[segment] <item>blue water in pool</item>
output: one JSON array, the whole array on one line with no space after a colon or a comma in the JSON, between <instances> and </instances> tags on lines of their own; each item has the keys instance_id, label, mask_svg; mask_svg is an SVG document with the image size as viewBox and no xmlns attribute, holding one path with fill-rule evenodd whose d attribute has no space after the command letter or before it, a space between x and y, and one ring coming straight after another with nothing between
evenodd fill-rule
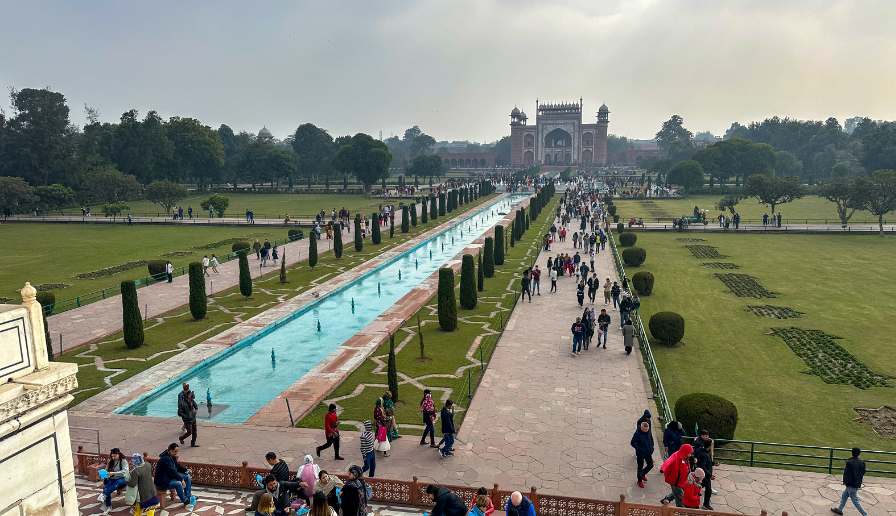
<instances>
[{"instance_id":1,"label":"blue water in pool","mask_svg":"<svg viewBox=\"0 0 896 516\"><path fill-rule=\"evenodd\" d=\"M529 196L525 194L506 195L460 219L451 227L373 269L356 280L284 318L176 377L144 396L119 408L118 413L164 417L175 417L177 413L177 396L183 382L188 382L196 393L200 416L222 423L239 423L245 421L332 353L342 344L375 319L486 231L512 209L513 204ZM207 391L212 395L213 408L210 415L204 402ZM351 311L352 299L355 305L355 313Z\"/></svg>"}]
</instances>

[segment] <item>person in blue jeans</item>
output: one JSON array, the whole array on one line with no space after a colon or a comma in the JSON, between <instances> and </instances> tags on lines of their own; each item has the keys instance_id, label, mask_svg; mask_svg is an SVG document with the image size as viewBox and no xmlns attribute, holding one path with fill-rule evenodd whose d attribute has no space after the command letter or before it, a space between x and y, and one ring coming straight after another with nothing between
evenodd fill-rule
<instances>
[{"instance_id":1,"label":"person in blue jeans","mask_svg":"<svg viewBox=\"0 0 896 516\"><path fill-rule=\"evenodd\" d=\"M453 419L454 412L453 401L448 399L445 404L440 413L441 423L441 428L443 435L443 447L439 450L441 457L453 456L453 450L454 436L456 432L455 425Z\"/></svg>"},{"instance_id":2,"label":"person in blue jeans","mask_svg":"<svg viewBox=\"0 0 896 516\"><path fill-rule=\"evenodd\" d=\"M155 469L154 483L160 493L160 499L164 499L163 492L172 489L176 491L178 497L188 511L192 511L191 498L191 479L188 470L184 467L178 464L179 445L176 443L170 443L166 450L161 453Z\"/></svg>"},{"instance_id":3,"label":"person in blue jeans","mask_svg":"<svg viewBox=\"0 0 896 516\"><path fill-rule=\"evenodd\" d=\"M584 325L581 321L581 317L577 317L575 322L571 325L572 339L572 355L574 356L578 355L581 349L585 331Z\"/></svg>"},{"instance_id":4,"label":"person in blue jeans","mask_svg":"<svg viewBox=\"0 0 896 516\"><path fill-rule=\"evenodd\" d=\"M106 468L108 475L103 481L103 492L100 497L104 507L104 513L108 513L112 505L112 493L125 488L129 477L129 465L127 459L122 456L119 448L112 448L109 455L109 459Z\"/></svg>"},{"instance_id":5,"label":"person in blue jeans","mask_svg":"<svg viewBox=\"0 0 896 516\"><path fill-rule=\"evenodd\" d=\"M830 511L842 516L847 500L851 500L858 512L863 516L867 516L867 513L862 506L858 494L858 490L862 487L863 479L866 469L864 461L859 458L861 451L858 447L851 450L852 457L846 463L844 469L842 482L845 487L838 507L832 507Z\"/></svg>"},{"instance_id":6,"label":"person in blue jeans","mask_svg":"<svg viewBox=\"0 0 896 516\"><path fill-rule=\"evenodd\" d=\"M374 436L372 432L372 424L370 420L366 420L364 423L364 430L360 436L360 449L363 460L363 467L362 472L366 474L369 470L369 477L372 478L375 476L376 460L374 446Z\"/></svg>"}]
</instances>

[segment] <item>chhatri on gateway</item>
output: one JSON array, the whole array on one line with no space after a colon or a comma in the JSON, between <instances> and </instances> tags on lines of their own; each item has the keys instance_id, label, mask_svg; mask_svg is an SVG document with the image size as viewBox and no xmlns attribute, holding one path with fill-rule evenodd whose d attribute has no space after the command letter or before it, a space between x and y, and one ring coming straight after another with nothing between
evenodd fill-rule
<instances>
[{"instance_id":1,"label":"chhatri on gateway","mask_svg":"<svg viewBox=\"0 0 896 516\"><path fill-rule=\"evenodd\" d=\"M584 102L580 98L578 102L541 103L536 99L536 117L534 125L529 125L526 113L515 106L510 114L511 140L511 165L516 166L530 166L534 165L567 167L573 165L586 169L599 167L607 165L607 135L609 120L609 110L606 104L601 105L595 116L596 123L583 123Z\"/></svg>"}]
</instances>

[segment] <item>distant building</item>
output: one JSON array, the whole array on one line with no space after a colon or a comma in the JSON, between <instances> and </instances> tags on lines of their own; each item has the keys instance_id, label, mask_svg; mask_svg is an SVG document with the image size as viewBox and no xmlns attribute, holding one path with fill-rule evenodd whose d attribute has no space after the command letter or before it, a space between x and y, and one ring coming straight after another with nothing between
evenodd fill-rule
<instances>
[{"instance_id":1,"label":"distant building","mask_svg":"<svg viewBox=\"0 0 896 516\"><path fill-rule=\"evenodd\" d=\"M438 142L434 147L434 153L442 159L443 165L448 169L477 169L494 168L496 165L496 152L493 145L482 145L464 141L457 141L453 142Z\"/></svg>"},{"instance_id":2,"label":"distant building","mask_svg":"<svg viewBox=\"0 0 896 516\"><path fill-rule=\"evenodd\" d=\"M610 155L610 163L617 165L637 165L639 161L646 160L657 159L661 157L661 152L655 140L639 140L629 139L627 147L621 153Z\"/></svg>"},{"instance_id":3,"label":"distant building","mask_svg":"<svg viewBox=\"0 0 896 516\"><path fill-rule=\"evenodd\" d=\"M511 138L511 165L517 167L524 167L536 165L564 167L571 166L582 168L605 166L607 162L607 137L609 108L605 105L601 105L596 115L596 123L582 123L583 104L581 98L578 103L573 102L553 103L536 103L536 119L534 125L529 125L526 113L514 107L510 114Z\"/></svg>"}]
</instances>

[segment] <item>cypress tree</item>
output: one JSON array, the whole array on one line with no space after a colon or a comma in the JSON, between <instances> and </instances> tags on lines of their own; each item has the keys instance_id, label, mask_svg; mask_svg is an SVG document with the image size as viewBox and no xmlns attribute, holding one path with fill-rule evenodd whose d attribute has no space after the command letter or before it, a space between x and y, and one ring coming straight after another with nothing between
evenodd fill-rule
<instances>
[{"instance_id":1,"label":"cypress tree","mask_svg":"<svg viewBox=\"0 0 896 516\"><path fill-rule=\"evenodd\" d=\"M123 335L124 341L128 349L134 349L144 345L144 333L143 322L140 311L136 288L134 281L124 281L120 284L123 315Z\"/></svg>"},{"instance_id":2,"label":"cypress tree","mask_svg":"<svg viewBox=\"0 0 896 516\"><path fill-rule=\"evenodd\" d=\"M207 298L202 264L197 262L193 262L189 264L188 272L189 276L189 306L191 314L194 320L200 320L205 318L207 313Z\"/></svg>"},{"instance_id":3,"label":"cypress tree","mask_svg":"<svg viewBox=\"0 0 896 516\"><path fill-rule=\"evenodd\" d=\"M496 266L504 264L504 226L499 224L495 227L494 234L494 263Z\"/></svg>"},{"instance_id":4,"label":"cypress tree","mask_svg":"<svg viewBox=\"0 0 896 516\"><path fill-rule=\"evenodd\" d=\"M530 218L528 213L526 213L525 216L525 226L526 230L528 230L530 225Z\"/></svg>"},{"instance_id":5,"label":"cypress tree","mask_svg":"<svg viewBox=\"0 0 896 516\"><path fill-rule=\"evenodd\" d=\"M374 244L380 244L381 242L380 224L381 220L378 213L374 213L371 219L371 226L372 230L371 235L371 242Z\"/></svg>"},{"instance_id":6,"label":"cypress tree","mask_svg":"<svg viewBox=\"0 0 896 516\"><path fill-rule=\"evenodd\" d=\"M410 222L413 227L417 227L417 207L416 203L411 203L410 208L409 206L410 218Z\"/></svg>"},{"instance_id":7,"label":"cypress tree","mask_svg":"<svg viewBox=\"0 0 896 516\"><path fill-rule=\"evenodd\" d=\"M472 255L466 254L462 257L460 292L460 305L466 309L472 309L476 307L477 301L477 296L475 272L474 260Z\"/></svg>"},{"instance_id":8,"label":"cypress tree","mask_svg":"<svg viewBox=\"0 0 896 516\"><path fill-rule=\"evenodd\" d=\"M421 223L425 225L428 221L428 210L427 203L425 198L423 198L421 204Z\"/></svg>"},{"instance_id":9,"label":"cypress tree","mask_svg":"<svg viewBox=\"0 0 896 516\"><path fill-rule=\"evenodd\" d=\"M484 245L483 270L483 273L486 278L490 278L494 276L494 239L491 237L486 237Z\"/></svg>"},{"instance_id":10,"label":"cypress tree","mask_svg":"<svg viewBox=\"0 0 896 516\"><path fill-rule=\"evenodd\" d=\"M440 217L446 215L446 194L441 192L438 196L438 214Z\"/></svg>"},{"instance_id":11,"label":"cypress tree","mask_svg":"<svg viewBox=\"0 0 896 516\"><path fill-rule=\"evenodd\" d=\"M334 255L337 259L342 257L343 252L342 232L341 230L342 226L340 222L334 225L334 234L333 251Z\"/></svg>"},{"instance_id":12,"label":"cypress tree","mask_svg":"<svg viewBox=\"0 0 896 516\"><path fill-rule=\"evenodd\" d=\"M454 270L449 267L444 267L439 269L439 275L437 301L437 309L440 328L444 331L454 331L457 327L457 310L454 285Z\"/></svg>"},{"instance_id":13,"label":"cypress tree","mask_svg":"<svg viewBox=\"0 0 896 516\"><path fill-rule=\"evenodd\" d=\"M424 338L421 325L419 311L416 316L417 322L417 330L419 342L420 356L421 359L427 358L425 356Z\"/></svg>"},{"instance_id":14,"label":"cypress tree","mask_svg":"<svg viewBox=\"0 0 896 516\"><path fill-rule=\"evenodd\" d=\"M316 238L314 231L311 232L311 237L309 240L309 256L308 260L309 266L313 269L317 265L318 261L317 236Z\"/></svg>"},{"instance_id":15,"label":"cypress tree","mask_svg":"<svg viewBox=\"0 0 896 516\"><path fill-rule=\"evenodd\" d=\"M356 215L354 222L354 247L357 252L360 252L363 248L363 242L361 234L361 223L360 216Z\"/></svg>"},{"instance_id":16,"label":"cypress tree","mask_svg":"<svg viewBox=\"0 0 896 516\"><path fill-rule=\"evenodd\" d=\"M431 195L430 200L430 219L435 220L439 215L437 204L437 199L435 195Z\"/></svg>"},{"instance_id":17,"label":"cypress tree","mask_svg":"<svg viewBox=\"0 0 896 516\"><path fill-rule=\"evenodd\" d=\"M481 293L484 289L484 278L482 264L482 254L481 252L477 254L477 290Z\"/></svg>"},{"instance_id":18,"label":"cypress tree","mask_svg":"<svg viewBox=\"0 0 896 516\"><path fill-rule=\"evenodd\" d=\"M238 253L239 259L239 281L240 293L246 298L251 297L253 286L247 256L245 251L241 251Z\"/></svg>"},{"instance_id":19,"label":"cypress tree","mask_svg":"<svg viewBox=\"0 0 896 516\"><path fill-rule=\"evenodd\" d=\"M516 235L515 222L516 221L511 221L510 232L509 230L510 236L510 246L511 248L515 246Z\"/></svg>"},{"instance_id":20,"label":"cypress tree","mask_svg":"<svg viewBox=\"0 0 896 516\"><path fill-rule=\"evenodd\" d=\"M394 213L390 213L389 224L390 224L390 228L389 235L390 239L394 237Z\"/></svg>"},{"instance_id":21,"label":"cypress tree","mask_svg":"<svg viewBox=\"0 0 896 516\"><path fill-rule=\"evenodd\" d=\"M408 206L402 206L401 233L408 233L410 228L409 214L410 210L409 210Z\"/></svg>"},{"instance_id":22,"label":"cypress tree","mask_svg":"<svg viewBox=\"0 0 896 516\"><path fill-rule=\"evenodd\" d=\"M286 253L285 247L281 256L281 264L279 276L279 280L282 285L288 282L287 278L286 261Z\"/></svg>"},{"instance_id":23,"label":"cypress tree","mask_svg":"<svg viewBox=\"0 0 896 516\"><path fill-rule=\"evenodd\" d=\"M393 402L397 403L399 399L398 392L398 379L395 352L394 334L391 334L389 342L389 351L387 365L387 376L389 388Z\"/></svg>"}]
</instances>

